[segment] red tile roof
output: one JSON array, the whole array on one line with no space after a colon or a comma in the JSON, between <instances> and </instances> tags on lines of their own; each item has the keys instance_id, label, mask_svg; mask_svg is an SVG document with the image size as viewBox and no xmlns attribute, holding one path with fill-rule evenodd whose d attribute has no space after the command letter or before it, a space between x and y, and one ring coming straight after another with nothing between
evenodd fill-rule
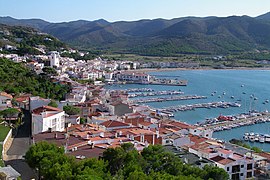
<instances>
[{"instance_id":1,"label":"red tile roof","mask_svg":"<svg viewBox=\"0 0 270 180\"><path fill-rule=\"evenodd\" d=\"M13 98L12 95L9 94L5 92L0 92L0 96L2 96L12 99Z\"/></svg>"},{"instance_id":2,"label":"red tile roof","mask_svg":"<svg viewBox=\"0 0 270 180\"><path fill-rule=\"evenodd\" d=\"M55 111L62 112L62 110L54 107L48 106L41 106L43 107L39 107L33 110L34 115L35 114L39 114L46 111Z\"/></svg>"},{"instance_id":3,"label":"red tile roof","mask_svg":"<svg viewBox=\"0 0 270 180\"><path fill-rule=\"evenodd\" d=\"M213 160L213 161L218 163L221 164L226 165L231 163L235 161L235 160L228 158L224 158L220 156L217 156L210 159Z\"/></svg>"},{"instance_id":4,"label":"red tile roof","mask_svg":"<svg viewBox=\"0 0 270 180\"><path fill-rule=\"evenodd\" d=\"M106 121L100 124L101 125L105 126L107 128L115 127L119 127L119 128L124 126L128 126L130 125L119 121L112 120L108 120L110 121Z\"/></svg>"}]
</instances>

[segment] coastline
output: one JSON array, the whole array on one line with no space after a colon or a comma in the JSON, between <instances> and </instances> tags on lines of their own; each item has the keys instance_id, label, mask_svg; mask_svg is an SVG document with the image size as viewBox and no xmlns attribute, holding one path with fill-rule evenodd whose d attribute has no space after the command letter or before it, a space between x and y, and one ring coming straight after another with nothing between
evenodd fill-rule
<instances>
[{"instance_id":1,"label":"coastline","mask_svg":"<svg viewBox=\"0 0 270 180\"><path fill-rule=\"evenodd\" d=\"M183 71L192 70L196 71L207 70L270 70L269 66L268 68L257 68L243 67L227 68L218 69L209 67L204 67L206 68L148 68L142 69L130 70L126 70L126 72L140 72L138 73L146 72L144 73L150 72L154 72L171 71L179 71L179 70Z\"/></svg>"}]
</instances>

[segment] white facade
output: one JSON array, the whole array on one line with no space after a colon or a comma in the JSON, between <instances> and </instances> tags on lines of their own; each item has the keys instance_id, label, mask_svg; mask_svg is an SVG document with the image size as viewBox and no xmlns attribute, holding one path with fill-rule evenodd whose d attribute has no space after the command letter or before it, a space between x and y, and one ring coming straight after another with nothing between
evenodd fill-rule
<instances>
[{"instance_id":1,"label":"white facade","mask_svg":"<svg viewBox=\"0 0 270 180\"><path fill-rule=\"evenodd\" d=\"M12 96L4 92L0 92L0 110L7 109L5 108L12 107L12 102L11 104Z\"/></svg>"},{"instance_id":2,"label":"white facade","mask_svg":"<svg viewBox=\"0 0 270 180\"><path fill-rule=\"evenodd\" d=\"M54 110L58 108L53 108L46 106L45 108L43 107L38 108L34 110L33 109L32 118L32 134L37 134L42 132L51 131L64 131L65 127L65 112L60 110Z\"/></svg>"},{"instance_id":3,"label":"white facade","mask_svg":"<svg viewBox=\"0 0 270 180\"><path fill-rule=\"evenodd\" d=\"M189 132L190 133L197 136L208 138L212 138L213 130L209 129L200 128L196 128L194 129L190 129Z\"/></svg>"},{"instance_id":4,"label":"white facade","mask_svg":"<svg viewBox=\"0 0 270 180\"><path fill-rule=\"evenodd\" d=\"M60 63L60 56L59 52L55 51L51 51L49 57L50 62L50 66L52 67L56 66L54 67L59 67Z\"/></svg>"}]
</instances>

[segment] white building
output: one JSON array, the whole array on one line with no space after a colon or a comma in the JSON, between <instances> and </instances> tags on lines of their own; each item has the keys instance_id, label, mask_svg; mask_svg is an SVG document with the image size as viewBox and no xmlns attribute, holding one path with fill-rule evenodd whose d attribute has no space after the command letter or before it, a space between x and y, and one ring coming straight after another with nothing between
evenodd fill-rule
<instances>
[{"instance_id":1,"label":"white building","mask_svg":"<svg viewBox=\"0 0 270 180\"><path fill-rule=\"evenodd\" d=\"M60 56L59 52L55 51L51 51L49 57L50 62L50 66L52 67L56 66L54 67L59 67L60 63Z\"/></svg>"},{"instance_id":2,"label":"white building","mask_svg":"<svg viewBox=\"0 0 270 180\"><path fill-rule=\"evenodd\" d=\"M48 106L43 106L37 108L32 111L32 134L36 134L47 131L64 131L65 125L65 112L57 108L52 107Z\"/></svg>"},{"instance_id":3,"label":"white building","mask_svg":"<svg viewBox=\"0 0 270 180\"><path fill-rule=\"evenodd\" d=\"M5 92L0 92L0 110L3 110L9 107L12 107L12 105L11 101L13 97L11 96L13 95L8 94Z\"/></svg>"},{"instance_id":4,"label":"white building","mask_svg":"<svg viewBox=\"0 0 270 180\"><path fill-rule=\"evenodd\" d=\"M144 84L148 84L150 81L150 76L148 74L140 73L127 72L123 72L117 75L118 80L125 81L130 81Z\"/></svg>"}]
</instances>

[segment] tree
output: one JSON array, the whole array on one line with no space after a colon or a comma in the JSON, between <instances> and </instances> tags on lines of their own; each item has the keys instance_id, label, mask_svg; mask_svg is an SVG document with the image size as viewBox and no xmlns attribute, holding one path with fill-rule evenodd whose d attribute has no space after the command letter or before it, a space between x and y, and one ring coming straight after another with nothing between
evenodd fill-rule
<instances>
[{"instance_id":1,"label":"tree","mask_svg":"<svg viewBox=\"0 0 270 180\"><path fill-rule=\"evenodd\" d=\"M57 75L57 72L54 68L50 67L44 67L42 70L46 75L51 76Z\"/></svg>"},{"instance_id":2,"label":"tree","mask_svg":"<svg viewBox=\"0 0 270 180\"><path fill-rule=\"evenodd\" d=\"M57 101L51 100L49 104L47 105L49 106L57 108L58 106L59 105L55 102Z\"/></svg>"},{"instance_id":3,"label":"tree","mask_svg":"<svg viewBox=\"0 0 270 180\"><path fill-rule=\"evenodd\" d=\"M69 115L76 115L80 113L80 109L77 107L69 105L67 105L63 107L63 110Z\"/></svg>"},{"instance_id":4,"label":"tree","mask_svg":"<svg viewBox=\"0 0 270 180\"><path fill-rule=\"evenodd\" d=\"M25 156L25 158L30 167L37 169L40 177L44 177L44 179L57 179L61 180L68 179L72 177L72 167L74 163L74 160L64 154L64 148L57 147L55 144L50 144L47 142L40 142L30 147Z\"/></svg>"},{"instance_id":5,"label":"tree","mask_svg":"<svg viewBox=\"0 0 270 180\"><path fill-rule=\"evenodd\" d=\"M7 109L0 111L0 115L2 115L5 119L6 121L8 117L9 118L18 117L20 112L18 109L14 108L7 108Z\"/></svg>"}]
</instances>

